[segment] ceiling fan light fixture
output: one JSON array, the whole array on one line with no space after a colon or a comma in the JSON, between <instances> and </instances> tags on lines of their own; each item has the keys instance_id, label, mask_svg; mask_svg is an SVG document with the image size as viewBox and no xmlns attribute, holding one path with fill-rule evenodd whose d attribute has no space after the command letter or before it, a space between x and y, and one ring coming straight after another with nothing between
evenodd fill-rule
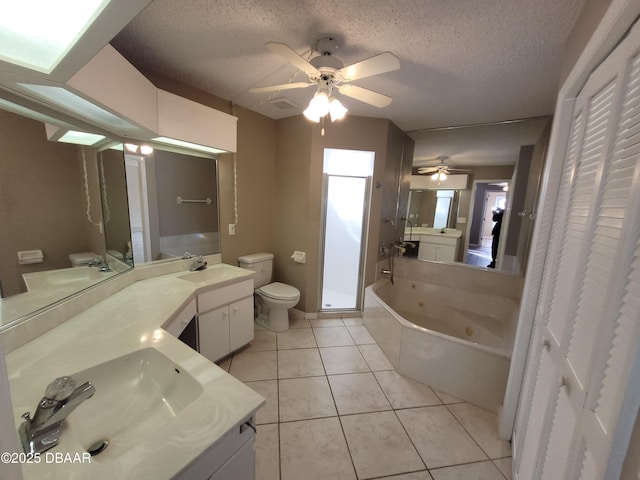
<instances>
[{"instance_id":1,"label":"ceiling fan light fixture","mask_svg":"<svg viewBox=\"0 0 640 480\"><path fill-rule=\"evenodd\" d=\"M447 176L444 172L440 172L438 178L441 182L442 181L446 180Z\"/></svg>"},{"instance_id":2,"label":"ceiling fan light fixture","mask_svg":"<svg viewBox=\"0 0 640 480\"><path fill-rule=\"evenodd\" d=\"M318 123L320 118L326 116L329 112L329 99L327 93L323 91L318 91L311 100L307 108L304 112L305 117L314 122Z\"/></svg>"},{"instance_id":3,"label":"ceiling fan light fixture","mask_svg":"<svg viewBox=\"0 0 640 480\"><path fill-rule=\"evenodd\" d=\"M333 97L329 104L329 112L332 122L343 119L345 116L348 110L339 100Z\"/></svg>"},{"instance_id":4,"label":"ceiling fan light fixture","mask_svg":"<svg viewBox=\"0 0 640 480\"><path fill-rule=\"evenodd\" d=\"M432 176L431 174L431 179L435 181L438 180L439 174L439 172L435 172Z\"/></svg>"}]
</instances>

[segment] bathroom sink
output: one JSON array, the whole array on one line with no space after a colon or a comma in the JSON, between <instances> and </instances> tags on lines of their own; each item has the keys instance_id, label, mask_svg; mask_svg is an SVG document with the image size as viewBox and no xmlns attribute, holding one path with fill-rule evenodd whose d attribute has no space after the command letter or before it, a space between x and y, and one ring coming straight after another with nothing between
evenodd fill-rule
<instances>
[{"instance_id":1,"label":"bathroom sink","mask_svg":"<svg viewBox=\"0 0 640 480\"><path fill-rule=\"evenodd\" d=\"M95 456L96 461L113 459L132 449L154 435L157 430L171 421L176 417L203 392L202 386L188 373L184 371L171 360L154 348L145 348L77 373L72 375L78 386L89 380L95 388L95 394L80 405L67 418L68 434L74 437L85 451L97 448L102 442L107 441L109 445L100 454Z\"/></svg>"},{"instance_id":2,"label":"bathroom sink","mask_svg":"<svg viewBox=\"0 0 640 480\"><path fill-rule=\"evenodd\" d=\"M216 264L211 266L210 266L203 270L189 273L178 277L179 279L197 283L204 282L221 282L247 275L249 272L245 269L225 264Z\"/></svg>"},{"instance_id":3,"label":"bathroom sink","mask_svg":"<svg viewBox=\"0 0 640 480\"><path fill-rule=\"evenodd\" d=\"M29 273L23 274L23 278L29 291L37 289L57 287L88 286L105 279L118 273L117 271L107 272L101 272L98 268L92 267L85 266L81 267L75 267Z\"/></svg>"}]
</instances>

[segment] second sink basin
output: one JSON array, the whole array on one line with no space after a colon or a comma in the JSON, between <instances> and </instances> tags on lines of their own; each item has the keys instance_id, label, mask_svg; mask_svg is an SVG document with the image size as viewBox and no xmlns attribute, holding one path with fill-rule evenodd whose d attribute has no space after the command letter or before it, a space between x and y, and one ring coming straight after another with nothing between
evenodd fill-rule
<instances>
[{"instance_id":1,"label":"second sink basin","mask_svg":"<svg viewBox=\"0 0 640 480\"><path fill-rule=\"evenodd\" d=\"M216 264L211 266L210 266L203 270L189 273L178 277L179 279L197 283L204 282L221 282L233 279L238 277L245 276L249 273L246 269L225 264Z\"/></svg>"},{"instance_id":2,"label":"second sink basin","mask_svg":"<svg viewBox=\"0 0 640 480\"><path fill-rule=\"evenodd\" d=\"M94 459L98 461L112 459L121 455L152 436L157 429L169 422L191 403L203 392L203 388L190 374L185 372L170 359L154 348L145 348L77 373L72 375L78 386L87 381L92 383L96 390L95 394L79 406L67 418L69 432L79 441L83 449L87 450L93 445L106 440L110 445Z\"/></svg>"}]
</instances>

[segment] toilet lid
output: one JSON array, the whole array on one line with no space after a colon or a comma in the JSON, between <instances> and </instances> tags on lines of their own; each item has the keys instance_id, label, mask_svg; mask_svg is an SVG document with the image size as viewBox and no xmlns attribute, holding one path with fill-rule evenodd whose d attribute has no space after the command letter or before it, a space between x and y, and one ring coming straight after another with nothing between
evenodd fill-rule
<instances>
[{"instance_id":1,"label":"toilet lid","mask_svg":"<svg viewBox=\"0 0 640 480\"><path fill-rule=\"evenodd\" d=\"M274 282L259 288L260 291L264 296L276 299L293 299L299 297L300 293L298 289L292 286L282 283L278 282Z\"/></svg>"}]
</instances>

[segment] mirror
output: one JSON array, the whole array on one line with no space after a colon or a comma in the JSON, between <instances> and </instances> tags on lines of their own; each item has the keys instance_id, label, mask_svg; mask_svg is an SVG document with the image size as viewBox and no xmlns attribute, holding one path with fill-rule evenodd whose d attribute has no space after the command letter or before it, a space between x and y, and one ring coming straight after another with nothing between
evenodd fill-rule
<instances>
[{"instance_id":1,"label":"mirror","mask_svg":"<svg viewBox=\"0 0 640 480\"><path fill-rule=\"evenodd\" d=\"M172 150L154 145L151 152L144 154L136 145L130 144L128 149L137 151L125 153L126 175L131 223L132 253L135 265L156 260L178 259L186 255L204 255L220 253L217 171L217 159L201 154Z\"/></svg>"},{"instance_id":2,"label":"mirror","mask_svg":"<svg viewBox=\"0 0 640 480\"><path fill-rule=\"evenodd\" d=\"M443 190L438 187L428 188L429 180L421 177L420 188L410 190L406 217L405 240L417 245L407 249L405 255L423 260L466 263L471 266L490 268L514 274L524 273L529 243L551 124L551 117L539 117L498 124L434 129L410 133L416 141L412 174L419 175L419 167L435 167L445 158L448 166L461 171L468 176L467 188L456 190Z\"/></svg>"},{"instance_id":3,"label":"mirror","mask_svg":"<svg viewBox=\"0 0 640 480\"><path fill-rule=\"evenodd\" d=\"M126 205L126 197L122 197L122 188L115 185L107 178L99 179L99 154L94 148L72 144L48 141L44 123L0 109L0 144L3 154L0 164L0 221L6 234L1 236L0 245L0 329L27 318L37 311L132 267L115 257L105 257L112 271L103 271L99 268L86 266L87 259L77 261L83 266L72 268L70 254L106 255L112 247L107 238L118 238L117 245L126 244L126 229L117 232L116 223L128 226L128 214L122 205ZM112 152L110 162L103 162L105 173L113 167L123 169L123 152ZM110 220L103 223L101 184L107 187L106 196L109 200Z\"/></svg>"}]
</instances>

